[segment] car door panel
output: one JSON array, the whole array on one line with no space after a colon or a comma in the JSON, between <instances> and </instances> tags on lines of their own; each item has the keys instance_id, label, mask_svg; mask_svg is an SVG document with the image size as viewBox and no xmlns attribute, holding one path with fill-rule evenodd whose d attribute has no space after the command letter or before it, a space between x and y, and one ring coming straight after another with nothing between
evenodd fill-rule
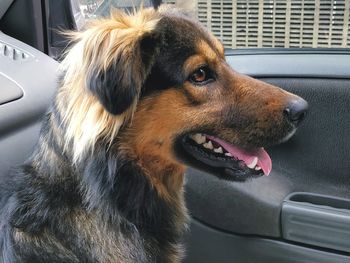
<instances>
[{"instance_id":1,"label":"car door panel","mask_svg":"<svg viewBox=\"0 0 350 263\"><path fill-rule=\"evenodd\" d=\"M0 176L7 176L9 168L14 166L23 162L29 155L37 141L43 116L52 102L52 98L57 86L57 73L58 63L48 56L25 44L0 32L0 82L1 80L0 94L2 103L0 105ZM14 93L14 87L16 92Z\"/></svg>"},{"instance_id":2,"label":"car door panel","mask_svg":"<svg viewBox=\"0 0 350 263\"><path fill-rule=\"evenodd\" d=\"M237 235L217 230L207 226L193 219L190 227L191 235L187 235L187 255L184 261L186 263L247 263L346 263L350 262L350 256L331 250L322 250L312 247L301 246L297 244L278 240L258 237Z\"/></svg>"},{"instance_id":3,"label":"car door panel","mask_svg":"<svg viewBox=\"0 0 350 263\"><path fill-rule=\"evenodd\" d=\"M349 141L344 140L350 128L350 119L344 119L349 113L350 96L343 96L350 92L350 81L342 80L290 79L286 80L278 79L265 79L265 81L275 84L304 97L309 101L311 109L305 122L291 140L281 145L269 149L273 162L273 169L271 176L261 178L244 183L230 183L191 169L187 172L189 177L187 186L188 202L192 212L199 218L205 220L211 218L210 222L221 223L227 217L227 223L220 227L240 233L279 236L279 225L277 220L281 204L283 200L289 193L297 191L307 191L347 198L350 197L349 184L349 178L350 162L344 162ZM267 231L259 225L252 224L249 220L259 222L264 226L268 225L274 228ZM218 212L214 214L210 206ZM269 209L277 211L269 213ZM232 225L228 229L227 225ZM203 206L198 205L202 202Z\"/></svg>"}]
</instances>

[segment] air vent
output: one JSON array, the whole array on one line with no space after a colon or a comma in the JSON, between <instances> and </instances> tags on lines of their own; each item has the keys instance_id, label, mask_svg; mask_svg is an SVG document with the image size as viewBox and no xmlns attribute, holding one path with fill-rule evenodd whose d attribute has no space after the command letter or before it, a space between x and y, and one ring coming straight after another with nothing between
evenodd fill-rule
<instances>
[{"instance_id":1,"label":"air vent","mask_svg":"<svg viewBox=\"0 0 350 263\"><path fill-rule=\"evenodd\" d=\"M327 0L281 0L277 1L273 0L196 0L197 8L198 20L202 23L218 37L221 39L225 47L232 48L263 47L324 47L328 48L333 47L339 47L343 48L350 47L350 0L344 0L331 1ZM179 0L175 2L184 2Z\"/></svg>"},{"instance_id":2,"label":"air vent","mask_svg":"<svg viewBox=\"0 0 350 263\"><path fill-rule=\"evenodd\" d=\"M0 56L3 56L15 61L22 61L27 59L31 56L29 54L22 51L7 44L0 42Z\"/></svg>"}]
</instances>

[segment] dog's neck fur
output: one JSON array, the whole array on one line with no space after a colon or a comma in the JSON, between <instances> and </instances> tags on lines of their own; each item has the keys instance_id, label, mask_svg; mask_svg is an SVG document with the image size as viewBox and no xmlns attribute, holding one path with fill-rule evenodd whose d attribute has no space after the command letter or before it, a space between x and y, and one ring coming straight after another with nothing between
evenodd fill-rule
<instances>
[{"instance_id":1,"label":"dog's neck fur","mask_svg":"<svg viewBox=\"0 0 350 263\"><path fill-rule=\"evenodd\" d=\"M132 159L138 166L141 170L142 174L147 177L153 188L158 194L162 198L172 203L176 201L182 193L184 175L185 171L185 166L180 163L172 157L172 148L169 142L164 140L163 138L157 137L157 134L153 134L151 139L146 137L142 131L134 133L129 131L135 129L132 127L126 131L122 133L119 139L123 143L120 143L117 151L128 156L128 159Z\"/></svg>"},{"instance_id":2,"label":"dog's neck fur","mask_svg":"<svg viewBox=\"0 0 350 263\"><path fill-rule=\"evenodd\" d=\"M159 255L152 255L157 259L161 255L173 258L174 263L179 256L179 243L187 221L187 215L184 203L183 184L184 167L160 154L156 155L157 147L162 147L156 144L141 145L131 135L128 139L118 138L124 143L117 143L109 145L99 141L94 148L94 153L83 158L80 164L72 165L71 156L67 156L63 150L64 146L59 133L53 131L55 125L51 124L57 118L53 112L48 117L46 122L51 122L50 125L44 124L40 139L41 141L32 161L36 174L52 187L62 186L61 197L54 197L62 201L60 205L65 206L69 204L69 210L65 207L55 209L64 211L68 214L77 209L82 209L97 216L104 222L113 222L116 218L118 222L134 225L145 242L144 246L158 247ZM53 219L48 217L39 221L56 224L59 219ZM76 196L74 202L64 197L70 192L74 192ZM62 217L69 216L56 211L52 215ZM45 204L37 205L50 205L50 200L46 200ZM150 149L146 152L139 149ZM158 262L169 262L164 259ZM70 187L64 189L65 184ZM36 229L40 231L39 225ZM33 221L38 222L37 218Z\"/></svg>"}]
</instances>

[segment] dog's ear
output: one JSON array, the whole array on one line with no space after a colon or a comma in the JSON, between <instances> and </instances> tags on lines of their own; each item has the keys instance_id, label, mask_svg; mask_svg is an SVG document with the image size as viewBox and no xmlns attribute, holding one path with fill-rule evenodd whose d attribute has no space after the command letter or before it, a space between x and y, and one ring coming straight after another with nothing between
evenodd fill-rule
<instances>
[{"instance_id":1,"label":"dog's ear","mask_svg":"<svg viewBox=\"0 0 350 263\"><path fill-rule=\"evenodd\" d=\"M159 18L154 10L145 10L134 15L127 15L121 12L115 12L110 20L100 21L96 23L87 33L84 45L84 60L83 64L87 65L88 69L85 81L86 87L95 95L106 110L110 113L114 115L122 114L132 107L135 107L141 91L142 86L146 79L153 64L158 49L160 38L160 34L156 32L155 27Z\"/></svg>"}]
</instances>

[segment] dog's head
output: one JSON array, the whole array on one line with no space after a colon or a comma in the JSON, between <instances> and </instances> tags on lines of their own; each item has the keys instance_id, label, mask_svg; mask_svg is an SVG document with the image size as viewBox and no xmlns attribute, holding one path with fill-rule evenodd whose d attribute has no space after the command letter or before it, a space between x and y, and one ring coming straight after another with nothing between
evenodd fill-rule
<instances>
[{"instance_id":1,"label":"dog's head","mask_svg":"<svg viewBox=\"0 0 350 263\"><path fill-rule=\"evenodd\" d=\"M121 12L115 12L111 19L98 20L85 31L78 34L76 43L63 63L65 74L64 83L59 95L70 99L60 108L64 109L64 119L68 121L66 140L74 144L74 155L76 160L98 141L108 145L119 144L145 166L150 165L155 170L169 170L172 164L187 163L233 180L241 180L271 173L271 160L263 147L282 142L292 136L307 110L307 103L302 99L281 89L235 72L226 62L222 44L211 34L196 22L177 11L161 7L158 11L151 9L145 9L133 15L127 15Z\"/></svg>"}]
</instances>

